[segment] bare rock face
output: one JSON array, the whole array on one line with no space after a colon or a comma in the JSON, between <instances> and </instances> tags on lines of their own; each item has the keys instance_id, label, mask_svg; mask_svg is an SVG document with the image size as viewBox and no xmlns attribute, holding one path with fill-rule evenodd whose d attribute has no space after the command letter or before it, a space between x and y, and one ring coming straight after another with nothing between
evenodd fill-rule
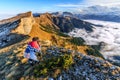
<instances>
[{"instance_id":1,"label":"bare rock face","mask_svg":"<svg viewBox=\"0 0 120 80\"><path fill-rule=\"evenodd\" d=\"M0 41L0 45L1 43L0 47L4 47L4 46L12 44L19 41L23 39L24 37L25 36L29 34L31 30L33 25L35 22L31 12L26 12L28 13L23 13L16 16L12 18L0 21L0 38L1 36Z\"/></svg>"},{"instance_id":2,"label":"bare rock face","mask_svg":"<svg viewBox=\"0 0 120 80\"><path fill-rule=\"evenodd\" d=\"M78 80L119 80L120 78L120 72L119 67L116 66L111 64L107 61L97 58L89 56L82 56L78 57L75 57L75 63L77 64L73 65L73 68L67 71L64 71L62 74L63 79L65 80L69 78L69 80L75 80L73 79Z\"/></svg>"},{"instance_id":3,"label":"bare rock face","mask_svg":"<svg viewBox=\"0 0 120 80\"><path fill-rule=\"evenodd\" d=\"M21 18L20 21L19 25L15 28L16 29L11 31L14 33L16 32L17 33L26 35L30 33L31 30L33 25L35 22L33 18L34 17L28 17L24 18Z\"/></svg>"}]
</instances>

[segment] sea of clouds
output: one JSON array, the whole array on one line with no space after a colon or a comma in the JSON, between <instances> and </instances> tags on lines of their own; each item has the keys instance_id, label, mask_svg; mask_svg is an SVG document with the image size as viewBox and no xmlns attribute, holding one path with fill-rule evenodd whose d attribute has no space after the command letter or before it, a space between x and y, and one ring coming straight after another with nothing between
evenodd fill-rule
<instances>
[{"instance_id":1,"label":"sea of clouds","mask_svg":"<svg viewBox=\"0 0 120 80\"><path fill-rule=\"evenodd\" d=\"M101 27L99 26L93 26L93 30L94 30L93 32L89 33L82 29L77 29L77 28L72 31L73 32L67 33L71 36L78 37L82 37L84 40L85 38L86 44L93 45L98 44L100 42L104 42L106 44L102 50L101 51L102 54L107 58L113 58L113 56L119 56L118 59L120 58L120 23L112 22L105 21L93 20L85 20L85 21L98 25L102 25Z\"/></svg>"}]
</instances>

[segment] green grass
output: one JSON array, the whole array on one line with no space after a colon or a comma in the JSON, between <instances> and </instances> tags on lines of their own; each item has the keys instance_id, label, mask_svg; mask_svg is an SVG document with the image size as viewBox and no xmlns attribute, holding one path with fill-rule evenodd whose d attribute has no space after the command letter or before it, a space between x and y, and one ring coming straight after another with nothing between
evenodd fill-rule
<instances>
[{"instance_id":1,"label":"green grass","mask_svg":"<svg viewBox=\"0 0 120 80\"><path fill-rule=\"evenodd\" d=\"M79 37L73 37L73 38L69 40L72 44L79 46L84 45L84 41L85 42L83 38Z\"/></svg>"},{"instance_id":2,"label":"green grass","mask_svg":"<svg viewBox=\"0 0 120 80\"><path fill-rule=\"evenodd\" d=\"M65 34L62 32L58 32L57 35L64 37L71 37L69 35Z\"/></svg>"}]
</instances>

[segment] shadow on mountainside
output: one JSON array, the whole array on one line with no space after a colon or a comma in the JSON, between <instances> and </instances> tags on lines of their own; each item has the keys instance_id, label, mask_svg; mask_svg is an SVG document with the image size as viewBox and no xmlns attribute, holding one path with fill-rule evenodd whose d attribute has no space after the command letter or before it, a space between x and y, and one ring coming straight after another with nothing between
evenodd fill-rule
<instances>
[{"instance_id":1,"label":"shadow on mountainside","mask_svg":"<svg viewBox=\"0 0 120 80\"><path fill-rule=\"evenodd\" d=\"M111 57L107 58L107 62L108 61L113 64L120 67L120 56L119 55L115 55L113 56L109 56Z\"/></svg>"},{"instance_id":2,"label":"shadow on mountainside","mask_svg":"<svg viewBox=\"0 0 120 80\"><path fill-rule=\"evenodd\" d=\"M115 60L119 60L120 62L120 56L114 56L113 57Z\"/></svg>"},{"instance_id":3,"label":"shadow on mountainside","mask_svg":"<svg viewBox=\"0 0 120 80\"><path fill-rule=\"evenodd\" d=\"M30 37L28 35L18 34L16 33L12 33L10 34L5 38L1 40L1 43L0 48L4 48L15 44L20 42L25 39L28 39Z\"/></svg>"}]
</instances>

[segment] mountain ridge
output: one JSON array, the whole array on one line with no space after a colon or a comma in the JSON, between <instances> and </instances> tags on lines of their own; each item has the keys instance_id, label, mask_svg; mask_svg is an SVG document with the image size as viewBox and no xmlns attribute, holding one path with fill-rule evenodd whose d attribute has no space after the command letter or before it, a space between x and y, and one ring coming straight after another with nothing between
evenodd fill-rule
<instances>
[{"instance_id":1,"label":"mountain ridge","mask_svg":"<svg viewBox=\"0 0 120 80\"><path fill-rule=\"evenodd\" d=\"M30 10L29 12L18 14L17 16L10 18L2 20L0 20L0 26L2 24L6 24L7 23L16 21L20 19L21 18L27 17L31 17L32 16L32 12Z\"/></svg>"},{"instance_id":2,"label":"mountain ridge","mask_svg":"<svg viewBox=\"0 0 120 80\"><path fill-rule=\"evenodd\" d=\"M0 66L0 75L1 79L16 80L16 79L25 80L30 79L28 80L41 79L60 79L64 80L69 79L71 80L76 79L88 80L89 79L95 80L100 79L115 79L119 80L120 78L120 67L114 65L106 61L101 53L97 50L89 46L84 44L85 40L80 37L79 38L75 37L71 37L63 33L65 32L69 32L78 26L74 24L80 25L78 28L85 30L85 28L92 30L92 26L91 24L78 19L67 16L62 17L49 14L50 13L46 13L44 14L40 14L40 16L35 17L33 16L23 17L16 21L16 19L12 23L11 21L7 23L0 25L1 37L0 41L2 46L1 45L2 49L0 51L0 61L1 59ZM29 41L36 36L40 38L41 46L42 46L41 50L43 54L42 57L38 56L38 58L41 62L32 67L27 63L27 59L23 57L24 51ZM69 30L69 27L70 29L72 24L72 29ZM64 29L68 28L68 31ZM3 32L4 34L1 33Z\"/></svg>"},{"instance_id":3,"label":"mountain ridge","mask_svg":"<svg viewBox=\"0 0 120 80\"><path fill-rule=\"evenodd\" d=\"M67 36L64 34L60 32L62 31L60 31L58 26L55 25L53 21L53 17L49 14L48 13L44 14L39 17L27 16L29 17L24 17L20 19L16 22L16 19L14 20L15 22L12 23L11 21L8 23L7 24L5 20L5 24L0 25L1 27L0 26L1 32L1 37L4 37L0 39L1 45L1 47L3 47L9 44L13 44L13 40L14 42L15 40L14 44L15 43L20 40L21 41L23 37L28 37L26 36L30 37L30 39L35 36L37 36L41 39L45 40L49 40L48 42L54 41L56 42L52 44L56 44L61 45L67 44L63 41L65 40L67 43L68 44L70 45L71 42L69 40L73 38L69 37L62 37L62 36ZM43 36L45 35L48 37ZM3 28L7 27L6 28L6 29ZM85 53L85 51L82 52ZM27 14L26 12L25 14ZM23 13L22 15L24 15ZM59 35L63 35L61 36ZM69 45L68 47L70 47ZM29 13L28 14L29 16ZM71 47L72 49L72 46Z\"/></svg>"},{"instance_id":4,"label":"mountain ridge","mask_svg":"<svg viewBox=\"0 0 120 80\"><path fill-rule=\"evenodd\" d=\"M84 29L91 32L92 30L92 25L90 23L74 18L66 16L68 17L65 17L53 16L52 14L46 13L41 15L37 17L32 16L24 17L21 18L16 22L11 23L11 22L1 25L0 24L1 28L0 28L2 32L1 35L1 37L4 37L0 39L1 44L1 48L2 47L9 45L13 45L12 44L22 40L27 37L30 39L35 36L38 36L41 40L45 40L50 44L54 45L63 46L67 48L74 49L76 49L80 51L85 54L86 54L86 52L85 50L89 48L88 46L84 45L84 40L81 38L74 38L69 36L63 33L65 32L69 32L73 30L73 29L77 27L77 28ZM25 13L19 15L31 15L31 12L29 12L27 13L29 14ZM6 27L6 29L3 28ZM10 25L5 25L8 24ZM3 33L5 34L2 34ZM48 37L45 37L46 36Z\"/></svg>"}]
</instances>

